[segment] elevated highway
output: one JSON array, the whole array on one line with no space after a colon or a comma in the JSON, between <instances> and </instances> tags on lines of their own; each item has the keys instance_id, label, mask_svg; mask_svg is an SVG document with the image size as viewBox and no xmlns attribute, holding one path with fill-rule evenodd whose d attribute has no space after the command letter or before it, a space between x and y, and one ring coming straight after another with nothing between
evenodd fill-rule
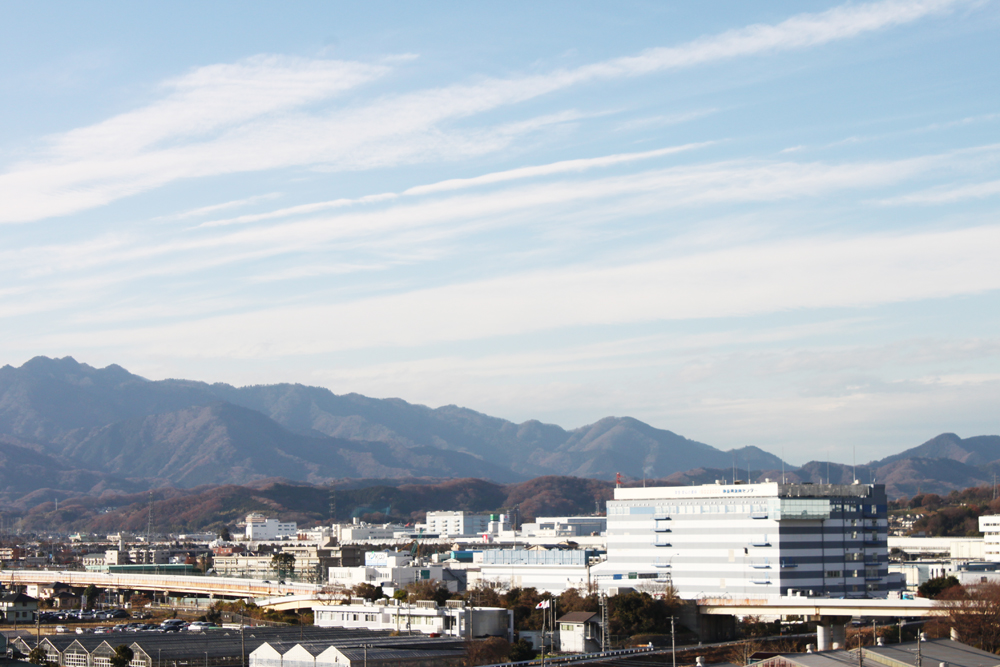
<instances>
[{"instance_id":1,"label":"elevated highway","mask_svg":"<svg viewBox=\"0 0 1000 667\"><path fill-rule=\"evenodd\" d=\"M928 617L942 615L945 611L932 600L921 598L907 600L903 599L840 599L791 596L766 598L701 598L694 603L698 616L689 620L698 626L700 636L708 637L719 632L720 624L709 622L713 617L772 616L800 616L807 620L817 622L817 648L822 651L846 646L846 627L853 617Z\"/></svg>"},{"instance_id":2,"label":"elevated highway","mask_svg":"<svg viewBox=\"0 0 1000 667\"><path fill-rule=\"evenodd\" d=\"M940 615L941 611L933 600L921 598L907 600L901 599L836 599L789 596L770 598L702 598L697 601L699 613L713 615L718 614L744 616L749 615L798 615L807 616L814 620L827 616L908 617Z\"/></svg>"},{"instance_id":3,"label":"elevated highway","mask_svg":"<svg viewBox=\"0 0 1000 667\"><path fill-rule=\"evenodd\" d=\"M165 594L170 597L191 596L202 596L223 599L260 598L273 598L289 596L315 596L323 589L319 585L293 582L283 583L229 577L140 574L112 574L76 571L30 570L5 570L0 573L0 582L6 585L25 585L36 584L45 585L59 582L73 586L85 587L89 585L104 589L149 591L157 595Z\"/></svg>"}]
</instances>

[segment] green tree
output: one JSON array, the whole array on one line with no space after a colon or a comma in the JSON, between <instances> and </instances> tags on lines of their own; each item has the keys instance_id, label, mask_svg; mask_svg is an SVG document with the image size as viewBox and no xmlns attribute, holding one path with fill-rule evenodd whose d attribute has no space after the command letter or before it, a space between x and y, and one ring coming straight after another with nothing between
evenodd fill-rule
<instances>
[{"instance_id":1,"label":"green tree","mask_svg":"<svg viewBox=\"0 0 1000 667\"><path fill-rule=\"evenodd\" d=\"M111 667L128 667L134 656L134 650L123 644L116 647L113 654L110 658L110 663Z\"/></svg>"},{"instance_id":2,"label":"green tree","mask_svg":"<svg viewBox=\"0 0 1000 667\"><path fill-rule=\"evenodd\" d=\"M917 595L924 598L935 599L944 591L960 584L959 580L956 577L948 575L931 579L925 582L918 587Z\"/></svg>"},{"instance_id":3,"label":"green tree","mask_svg":"<svg viewBox=\"0 0 1000 667\"><path fill-rule=\"evenodd\" d=\"M85 602L86 609L93 609L97 598L98 590L92 583L85 588L83 595Z\"/></svg>"},{"instance_id":4,"label":"green tree","mask_svg":"<svg viewBox=\"0 0 1000 667\"><path fill-rule=\"evenodd\" d=\"M228 527L224 525L221 529L219 533L219 538L222 540L227 542L232 540L232 536Z\"/></svg>"},{"instance_id":5,"label":"green tree","mask_svg":"<svg viewBox=\"0 0 1000 667\"><path fill-rule=\"evenodd\" d=\"M537 655L531 644L526 639L522 638L516 642L511 644L508 659L512 662L517 662L533 660Z\"/></svg>"},{"instance_id":6,"label":"green tree","mask_svg":"<svg viewBox=\"0 0 1000 667\"><path fill-rule=\"evenodd\" d=\"M49 663L46 652L39 646L37 646L28 653L27 661L32 664L39 665L48 665Z\"/></svg>"},{"instance_id":7,"label":"green tree","mask_svg":"<svg viewBox=\"0 0 1000 667\"><path fill-rule=\"evenodd\" d=\"M609 598L609 620L612 634L632 636L636 634L655 633L667 633L670 629L670 619L676 609L667 600L660 598L655 598L647 593L632 591Z\"/></svg>"},{"instance_id":8,"label":"green tree","mask_svg":"<svg viewBox=\"0 0 1000 667\"><path fill-rule=\"evenodd\" d=\"M271 561L271 566L277 573L278 579L283 579L293 574L295 567L295 556L290 553L279 552L274 554Z\"/></svg>"}]
</instances>

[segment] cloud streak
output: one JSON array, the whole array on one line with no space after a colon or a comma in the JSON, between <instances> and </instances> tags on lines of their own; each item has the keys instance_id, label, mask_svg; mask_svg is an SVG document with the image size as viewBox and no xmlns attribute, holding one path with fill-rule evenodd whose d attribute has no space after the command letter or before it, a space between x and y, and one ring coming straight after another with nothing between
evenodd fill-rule
<instances>
[{"instance_id":1,"label":"cloud streak","mask_svg":"<svg viewBox=\"0 0 1000 667\"><path fill-rule=\"evenodd\" d=\"M163 83L165 98L97 124L50 138L48 148L31 161L14 165L0 176L0 222L31 221L93 208L182 179L299 166L322 166L328 169L363 169L475 155L501 150L539 124L488 126L478 130L450 127L448 123L586 83L647 75L742 57L813 47L908 23L949 9L956 3L949 0L887 1L862 5L845 5L822 13L799 15L773 25L754 25L672 47L650 49L640 54L543 74L446 86L377 100L367 105L309 109L392 72L390 65L294 59L263 56L236 63L207 66Z\"/></svg>"},{"instance_id":2,"label":"cloud streak","mask_svg":"<svg viewBox=\"0 0 1000 667\"><path fill-rule=\"evenodd\" d=\"M132 328L71 335L74 346L141 346L148 355L181 349L200 357L274 357L368 348L429 345L442 342L479 340L589 326L619 326L645 322L735 317L809 309L869 307L889 303L971 294L1000 289L1000 274L995 269L995 248L1000 246L1000 227L983 227L956 231L905 235L869 235L850 239L817 238L752 245L670 259L602 268L583 267L509 275L493 279L331 304L271 309L148 328ZM44 338L45 344L57 349L71 340L58 335Z\"/></svg>"}]
</instances>

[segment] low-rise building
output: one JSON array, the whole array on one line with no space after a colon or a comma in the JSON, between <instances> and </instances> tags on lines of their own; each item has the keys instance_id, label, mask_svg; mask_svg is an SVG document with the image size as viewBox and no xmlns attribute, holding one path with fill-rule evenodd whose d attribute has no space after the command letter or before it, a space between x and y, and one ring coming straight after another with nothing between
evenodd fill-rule
<instances>
[{"instance_id":1,"label":"low-rise building","mask_svg":"<svg viewBox=\"0 0 1000 667\"><path fill-rule=\"evenodd\" d=\"M560 651L570 653L590 653L599 651L601 647L601 628L599 615L591 612L571 612L564 615L557 620L558 630L558 645Z\"/></svg>"},{"instance_id":2,"label":"low-rise building","mask_svg":"<svg viewBox=\"0 0 1000 667\"><path fill-rule=\"evenodd\" d=\"M34 614L38 607L37 599L20 592L6 592L0 596L0 612L6 622L11 623L32 622Z\"/></svg>"},{"instance_id":3,"label":"low-rise building","mask_svg":"<svg viewBox=\"0 0 1000 667\"><path fill-rule=\"evenodd\" d=\"M521 531L524 536L554 538L563 539L582 536L599 535L607 529L607 517L583 516L581 517L539 517L532 523L522 524Z\"/></svg>"},{"instance_id":4,"label":"low-rise building","mask_svg":"<svg viewBox=\"0 0 1000 667\"><path fill-rule=\"evenodd\" d=\"M466 664L466 653L463 646L456 642L438 641L434 645L406 643L393 643L384 640L376 642L341 641L335 644L328 642L302 642L291 645L278 642L266 642L248 655L250 667L387 667L391 665L404 665L408 667L455 667Z\"/></svg>"},{"instance_id":5,"label":"low-rise building","mask_svg":"<svg viewBox=\"0 0 1000 667\"><path fill-rule=\"evenodd\" d=\"M376 542L380 541L387 542L403 538L397 538L397 534L403 534L407 529L399 524L371 524L360 522L350 524L337 524L332 527L332 533L336 540L341 544L353 542Z\"/></svg>"},{"instance_id":6,"label":"low-rise building","mask_svg":"<svg viewBox=\"0 0 1000 667\"><path fill-rule=\"evenodd\" d=\"M15 547L0 547L0 561L7 562L16 561L22 557L22 551L19 547L13 546Z\"/></svg>"},{"instance_id":7,"label":"low-rise building","mask_svg":"<svg viewBox=\"0 0 1000 667\"><path fill-rule=\"evenodd\" d=\"M483 586L497 588L534 588L541 592L559 594L570 588L586 590L596 581L591 575L591 566L601 558L600 552L590 550L563 549L487 549L473 554L473 562L466 567L468 588L475 588Z\"/></svg>"},{"instance_id":8,"label":"low-rise building","mask_svg":"<svg viewBox=\"0 0 1000 667\"><path fill-rule=\"evenodd\" d=\"M443 564L433 564L422 565L413 563L411 555L407 552L378 551L365 553L365 565L353 567L330 567L328 573L328 583L346 588L352 588L361 583L399 588L418 581L439 581L454 593L465 588L464 572L454 572Z\"/></svg>"},{"instance_id":9,"label":"low-rise building","mask_svg":"<svg viewBox=\"0 0 1000 667\"><path fill-rule=\"evenodd\" d=\"M313 608L314 622L319 627L362 628L373 630L388 630L404 633L417 633L459 637L474 637L499 636L511 641L513 634L513 611L501 608L483 607L467 607L460 601L449 601L443 608L432 601L421 601L414 604L388 604L396 601L380 600L375 603L317 606Z\"/></svg>"}]
</instances>

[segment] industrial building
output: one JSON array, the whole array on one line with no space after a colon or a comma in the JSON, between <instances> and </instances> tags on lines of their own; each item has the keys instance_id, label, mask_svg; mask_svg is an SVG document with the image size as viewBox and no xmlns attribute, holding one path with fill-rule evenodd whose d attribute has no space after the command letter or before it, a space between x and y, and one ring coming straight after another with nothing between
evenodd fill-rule
<instances>
[{"instance_id":1,"label":"industrial building","mask_svg":"<svg viewBox=\"0 0 1000 667\"><path fill-rule=\"evenodd\" d=\"M282 522L276 519L271 519L259 513L252 513L246 516L245 536L248 540L263 541L293 538L297 537L297 524L293 522Z\"/></svg>"},{"instance_id":2,"label":"industrial building","mask_svg":"<svg viewBox=\"0 0 1000 667\"><path fill-rule=\"evenodd\" d=\"M591 568L602 587L612 586L615 579L669 578L681 597L689 599L708 596L763 597L785 595L826 595L836 597L886 597L889 588L887 540L887 506L884 485L783 484L768 481L756 484L715 484L686 487L616 488L614 499L608 502L608 560Z\"/></svg>"},{"instance_id":3,"label":"industrial building","mask_svg":"<svg viewBox=\"0 0 1000 667\"><path fill-rule=\"evenodd\" d=\"M314 622L317 627L382 630L406 633L460 637L474 637L499 636L509 640L513 639L513 610L489 607L467 607L462 601L448 600L445 606L439 606L432 600L419 601L414 604L407 604L394 600L381 599L363 604L318 605L313 607Z\"/></svg>"},{"instance_id":4,"label":"industrial building","mask_svg":"<svg viewBox=\"0 0 1000 667\"><path fill-rule=\"evenodd\" d=\"M488 531L490 521L499 519L496 515L474 513L463 511L432 511L426 513L426 529L427 533L451 537L480 535Z\"/></svg>"}]
</instances>

